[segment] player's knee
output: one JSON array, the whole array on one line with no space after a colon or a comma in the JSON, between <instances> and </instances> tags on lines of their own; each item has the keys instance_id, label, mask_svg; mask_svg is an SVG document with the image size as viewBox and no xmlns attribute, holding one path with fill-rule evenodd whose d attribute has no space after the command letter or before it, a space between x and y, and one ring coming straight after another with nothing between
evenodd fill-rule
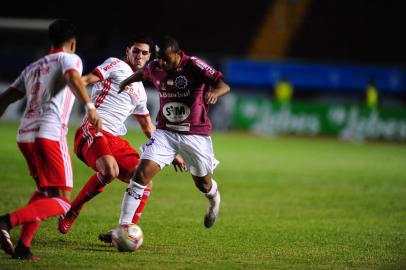
<instances>
[{"instance_id":1,"label":"player's knee","mask_svg":"<svg viewBox=\"0 0 406 270\"><path fill-rule=\"evenodd\" d=\"M207 193L210 189L210 185L207 184L202 182L195 182L195 186L202 192Z\"/></svg>"},{"instance_id":2,"label":"player's knee","mask_svg":"<svg viewBox=\"0 0 406 270\"><path fill-rule=\"evenodd\" d=\"M106 184L107 184L114 180L118 175L119 174L117 174L113 171L111 171L107 170L103 172L103 178Z\"/></svg>"},{"instance_id":3,"label":"player's knee","mask_svg":"<svg viewBox=\"0 0 406 270\"><path fill-rule=\"evenodd\" d=\"M149 185L153 178L161 169L158 163L155 162L150 160L141 160L141 161L136 170L135 171L134 175L133 180L142 185L147 186Z\"/></svg>"},{"instance_id":4,"label":"player's knee","mask_svg":"<svg viewBox=\"0 0 406 270\"><path fill-rule=\"evenodd\" d=\"M127 182L127 183L131 180L134 175L135 169L138 163L139 159L135 155L131 155L124 158L119 161L119 166L120 170L118 178L122 181Z\"/></svg>"},{"instance_id":5,"label":"player's knee","mask_svg":"<svg viewBox=\"0 0 406 270\"><path fill-rule=\"evenodd\" d=\"M104 180L108 183L112 182L111 181L119 176L119 168L115 166L106 166L102 172Z\"/></svg>"},{"instance_id":6,"label":"player's knee","mask_svg":"<svg viewBox=\"0 0 406 270\"><path fill-rule=\"evenodd\" d=\"M134 179L136 179L136 182L142 185L147 186L148 186L151 181L152 181L152 177L148 176L144 171L138 170L134 173Z\"/></svg>"},{"instance_id":7,"label":"player's knee","mask_svg":"<svg viewBox=\"0 0 406 270\"><path fill-rule=\"evenodd\" d=\"M133 178L134 174L134 170L120 170L120 172L118 178L122 181L128 183L129 183L129 181Z\"/></svg>"},{"instance_id":8,"label":"player's knee","mask_svg":"<svg viewBox=\"0 0 406 270\"><path fill-rule=\"evenodd\" d=\"M210 176L206 176L202 177L193 176L193 179L196 187L202 192L207 193L210 189L212 184Z\"/></svg>"}]
</instances>

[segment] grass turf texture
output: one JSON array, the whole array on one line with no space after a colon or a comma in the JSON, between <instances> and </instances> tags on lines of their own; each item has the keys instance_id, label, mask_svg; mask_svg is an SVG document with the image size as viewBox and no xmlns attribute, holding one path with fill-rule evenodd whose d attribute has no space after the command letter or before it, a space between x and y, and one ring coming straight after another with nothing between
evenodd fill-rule
<instances>
[{"instance_id":1,"label":"grass turf texture","mask_svg":"<svg viewBox=\"0 0 406 270\"><path fill-rule=\"evenodd\" d=\"M115 226L118 219L124 184L116 180L102 193L86 205L70 233L62 236L56 229L57 219L53 218L43 222L33 242L32 251L42 259L37 262L14 261L1 251L0 258L0 269L217 269L406 269L406 148L404 144L381 143L349 144L332 139L296 138L266 138L234 133L214 133L213 138L216 155L221 162L214 175L220 186L222 194L222 205L218 222L212 229L203 228L203 217L208 202L195 188L188 173L175 173L172 168L165 168L156 178L152 194L139 224L145 235L144 243L140 250L134 253L119 253L112 247L98 241L97 235ZM15 139L16 125L0 123L1 136L0 145L0 214L19 208L26 202L34 188L24 161L16 146ZM91 170L81 163L76 157L72 155L75 180L74 195L78 192L91 174ZM125 137L137 147L146 140L137 132L132 131ZM19 229L12 229L12 238L17 242ZM70 128L69 143L73 141L74 128Z\"/></svg>"}]
</instances>

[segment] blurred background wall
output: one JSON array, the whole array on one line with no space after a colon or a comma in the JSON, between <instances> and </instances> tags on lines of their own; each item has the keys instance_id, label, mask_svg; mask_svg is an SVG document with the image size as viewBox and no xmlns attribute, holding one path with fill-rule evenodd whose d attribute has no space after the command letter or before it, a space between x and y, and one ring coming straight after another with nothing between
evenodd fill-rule
<instances>
[{"instance_id":1,"label":"blurred background wall","mask_svg":"<svg viewBox=\"0 0 406 270\"><path fill-rule=\"evenodd\" d=\"M53 19L62 17L70 19L79 27L78 53L84 61L84 72L88 72L109 56L123 57L127 38L134 34L148 34L154 37L168 33L178 39L182 47L188 54L197 55L224 72L226 81L232 86L232 94L222 99L220 104L211 109L214 128L225 130L236 129L271 135L284 134L330 135L350 140L378 139L406 141L406 83L405 79L406 57L403 34L406 23L402 1L366 0L259 0L248 2L174 0L170 1L141 1L105 3L88 1L76 2L65 2L47 1L22 3L17 1L9 2L0 9L0 78L2 89L15 79L25 66L47 52L47 26ZM23 104L19 104L9 109L5 119L15 118ZM151 111L156 111L156 93L149 90ZM81 111L76 113L79 120Z\"/></svg>"}]
</instances>

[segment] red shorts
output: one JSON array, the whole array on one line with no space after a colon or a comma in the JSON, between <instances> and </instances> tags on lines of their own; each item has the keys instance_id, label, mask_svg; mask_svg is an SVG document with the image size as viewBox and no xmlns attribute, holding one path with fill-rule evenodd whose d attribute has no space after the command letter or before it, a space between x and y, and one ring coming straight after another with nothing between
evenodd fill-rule
<instances>
[{"instance_id":1,"label":"red shorts","mask_svg":"<svg viewBox=\"0 0 406 270\"><path fill-rule=\"evenodd\" d=\"M18 146L25 158L30 171L30 175L37 181L37 185L39 188L54 187L70 191L73 186L73 174L72 170L71 159L65 137L59 142L44 138L36 138L34 142L25 143L21 142L18 142Z\"/></svg>"},{"instance_id":2,"label":"red shorts","mask_svg":"<svg viewBox=\"0 0 406 270\"><path fill-rule=\"evenodd\" d=\"M140 156L136 150L132 148L129 142L118 136L115 136L108 132L103 130L100 132L96 133L94 127L88 124L83 124L76 132L75 136L74 147L75 154L90 167L97 171L96 164L96 160L102 156L107 155L113 156L119 165L119 179L123 179L128 178L128 175L132 175L139 161Z\"/></svg>"}]
</instances>

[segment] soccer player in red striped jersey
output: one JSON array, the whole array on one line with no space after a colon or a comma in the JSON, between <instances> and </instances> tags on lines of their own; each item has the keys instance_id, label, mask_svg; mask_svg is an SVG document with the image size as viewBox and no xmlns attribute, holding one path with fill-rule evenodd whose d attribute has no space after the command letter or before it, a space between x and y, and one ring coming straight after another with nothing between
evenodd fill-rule
<instances>
[{"instance_id":1,"label":"soccer player in red striped jersey","mask_svg":"<svg viewBox=\"0 0 406 270\"><path fill-rule=\"evenodd\" d=\"M26 67L21 74L0 97L0 117L9 105L22 98L27 96L27 104L24 114L21 119L17 137L18 146L26 160L32 177L36 180L37 187L26 206L0 217L0 244L2 249L14 259L21 259L34 260L39 258L32 254L30 248L32 239L42 220L66 213L70 207L70 199L73 182L71 160L66 140L67 126L75 97L86 107L88 121L95 131L101 130L102 122L93 104L81 79L82 67L82 60L75 54L76 48L75 26L70 21L59 19L49 25L49 35L51 46L50 53ZM16 248L11 241L9 231L18 225L22 226L19 240Z\"/></svg>"},{"instance_id":2,"label":"soccer player in red striped jersey","mask_svg":"<svg viewBox=\"0 0 406 270\"><path fill-rule=\"evenodd\" d=\"M116 178L124 182L128 183L133 175L139 160L139 154L123 137L127 131L124 121L132 115L138 122L146 137L150 138L155 128L151 121L147 105L147 96L142 82L133 83L127 89L126 93L118 94L120 83L135 71L141 69L150 59L153 42L150 37L136 37L129 42L126 48L126 61L114 57L110 57L88 74L82 77L86 85L93 85L91 97L100 116L103 120L103 129L99 133L91 126L86 117L76 133L74 146L76 155L85 163L95 171L73 201L69 212L60 218L58 226L61 233L65 234L70 231L84 204L103 191L106 185ZM132 223L136 224L143 210L151 191L151 184L143 192L141 203L132 219ZM184 167L183 160L177 156L174 164L182 171ZM109 233L98 237L105 242L111 242L111 237Z\"/></svg>"}]
</instances>

